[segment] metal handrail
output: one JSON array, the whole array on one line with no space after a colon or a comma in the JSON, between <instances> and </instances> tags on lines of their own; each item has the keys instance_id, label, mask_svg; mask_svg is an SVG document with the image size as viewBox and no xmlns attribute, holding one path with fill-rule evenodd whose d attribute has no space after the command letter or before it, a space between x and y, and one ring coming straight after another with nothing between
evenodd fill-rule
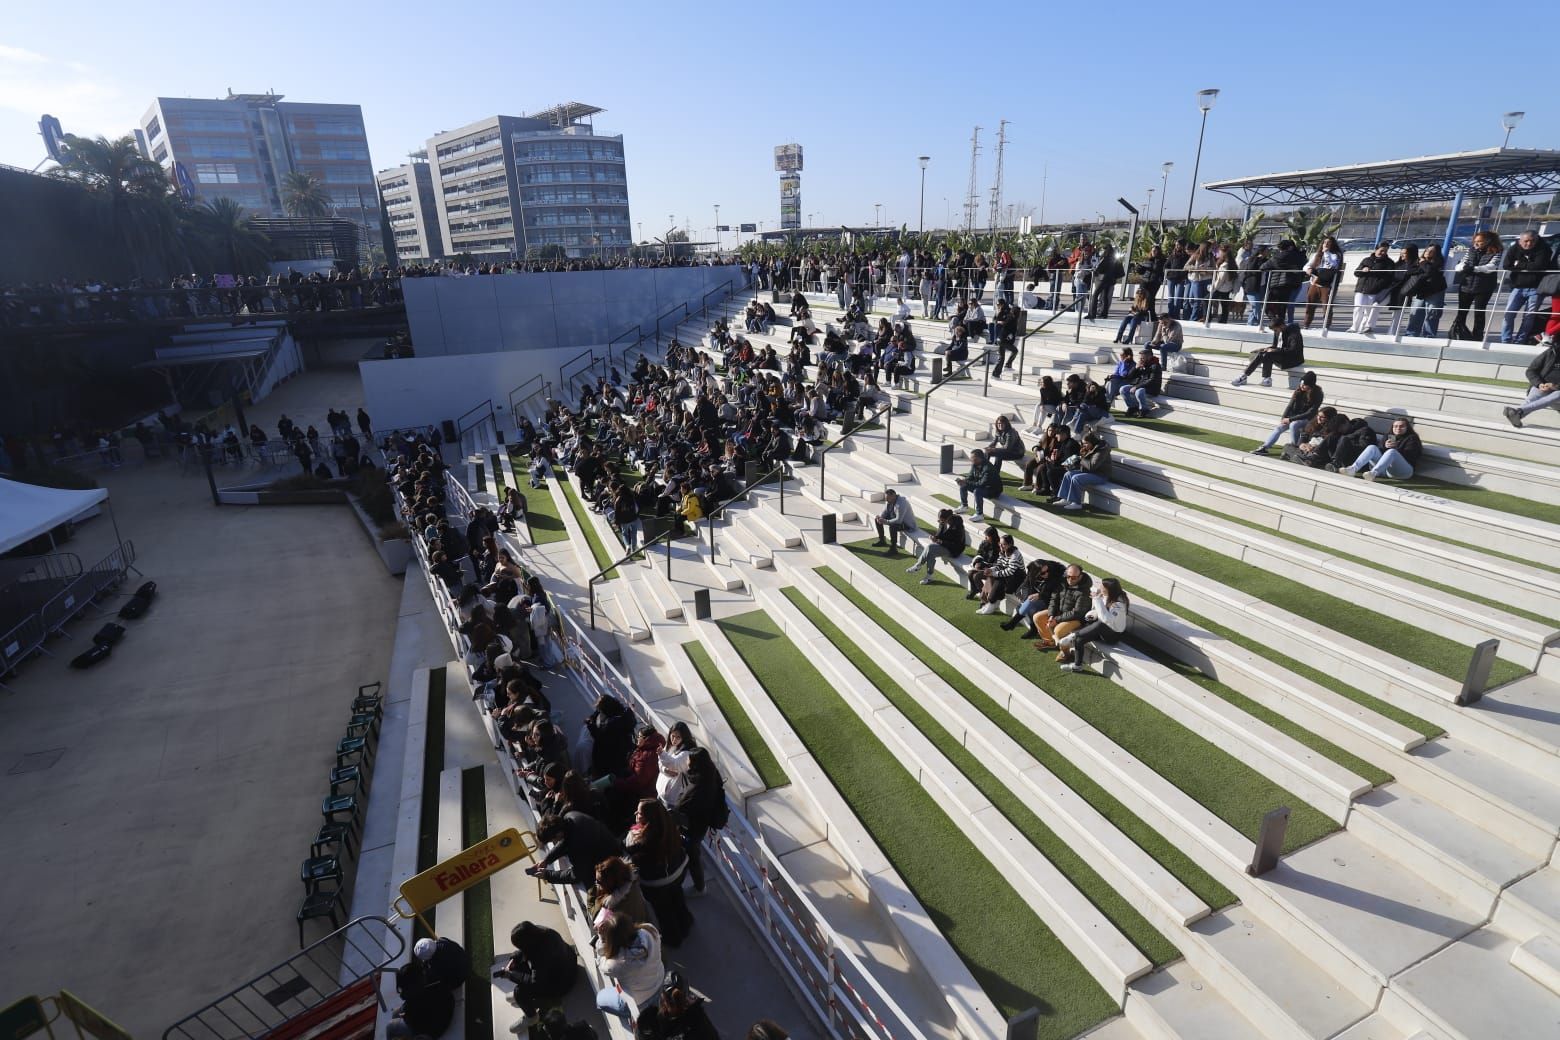
<instances>
[{"instance_id":1,"label":"metal handrail","mask_svg":"<svg viewBox=\"0 0 1560 1040\"><path fill-rule=\"evenodd\" d=\"M884 426L885 434L884 452L891 455L892 418L896 405L891 395L887 403L869 418L863 418L861 422L847 430L834 442L825 446L818 456L819 466L819 500L826 500L826 458L828 453L844 444L849 438L867 428L870 423L883 416L887 416Z\"/></svg>"},{"instance_id":2,"label":"metal handrail","mask_svg":"<svg viewBox=\"0 0 1560 1040\"><path fill-rule=\"evenodd\" d=\"M661 340L661 324L664 319L677 311L680 307L683 313L682 317L684 321L688 316L688 304L685 302L672 307L657 318L655 324L655 342L659 348Z\"/></svg>"},{"instance_id":3,"label":"metal handrail","mask_svg":"<svg viewBox=\"0 0 1560 1040\"><path fill-rule=\"evenodd\" d=\"M277 1030L280 1026L379 972L399 958L405 950L406 940L387 918L369 914L355 919L169 1026L162 1034L163 1040L181 1037L190 1040L237 1040L241 1037L256 1040ZM358 964L350 969L350 977L342 980L343 969L349 969L349 953Z\"/></svg>"},{"instance_id":4,"label":"metal handrail","mask_svg":"<svg viewBox=\"0 0 1560 1040\"><path fill-rule=\"evenodd\" d=\"M1042 322L1030 330L1026 326L1026 331L1020 341L1017 367L1018 373L1016 381L1018 385L1023 385L1023 380L1027 342L1028 338L1032 335L1040 332L1059 318L1073 310L1078 310L1081 316L1084 297L1078 297L1067 307L1054 311Z\"/></svg>"},{"instance_id":5,"label":"metal handrail","mask_svg":"<svg viewBox=\"0 0 1560 1040\"><path fill-rule=\"evenodd\" d=\"M477 413L481 412L485 409L487 419L494 422L496 428L496 419L492 399L491 398L470 408L456 420L457 433L461 435L479 425L482 417L469 425L466 424L466 419Z\"/></svg>"},{"instance_id":6,"label":"metal handrail","mask_svg":"<svg viewBox=\"0 0 1560 1040\"><path fill-rule=\"evenodd\" d=\"M619 566L642 554L648 559L648 550L654 545L664 542L666 546L666 564L668 581L671 577L672 549L671 543L679 528L674 524L669 529L605 567L587 580L587 584L590 606L590 629L595 630L596 608L595 586L597 582ZM745 499L752 487L764 484L778 472L781 476L779 483L780 493L780 513L784 515L785 480L789 473L789 468L784 461L750 483L745 483L742 491L709 508L705 514L710 520L712 550L713 546L713 523L716 516L733 503Z\"/></svg>"},{"instance_id":7,"label":"metal handrail","mask_svg":"<svg viewBox=\"0 0 1560 1040\"><path fill-rule=\"evenodd\" d=\"M561 391L567 392L569 386L570 378L566 373L567 368L583 358L590 358L585 368L594 363L594 352L592 348L587 348L564 363L560 367L559 386Z\"/></svg>"},{"instance_id":8,"label":"metal handrail","mask_svg":"<svg viewBox=\"0 0 1560 1040\"><path fill-rule=\"evenodd\" d=\"M923 393L923 425L921 437L923 441L927 439L929 416L929 397L939 389L955 380L958 376L965 373L974 365L984 359L985 351L983 350L981 359L973 357L968 360L958 369L950 372L939 382Z\"/></svg>"},{"instance_id":9,"label":"metal handrail","mask_svg":"<svg viewBox=\"0 0 1560 1040\"><path fill-rule=\"evenodd\" d=\"M622 356L626 359L627 351L644 339L642 324L636 323L608 342L607 347L606 360L610 364L612 357L612 349L614 345L632 335L636 337L634 343L624 349Z\"/></svg>"},{"instance_id":10,"label":"metal handrail","mask_svg":"<svg viewBox=\"0 0 1560 1040\"><path fill-rule=\"evenodd\" d=\"M544 381L541 373L537 373L509 393L508 397L511 417L513 421L517 422L516 417L519 405L539 393L549 389L551 385L549 382ZM533 383L539 383L538 389L517 399L517 395Z\"/></svg>"}]
</instances>

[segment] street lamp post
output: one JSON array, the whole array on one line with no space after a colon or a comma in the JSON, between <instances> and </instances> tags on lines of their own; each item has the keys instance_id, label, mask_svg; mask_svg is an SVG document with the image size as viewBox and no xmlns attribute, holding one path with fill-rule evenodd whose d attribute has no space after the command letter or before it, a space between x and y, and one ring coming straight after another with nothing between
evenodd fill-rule
<instances>
[{"instance_id":1,"label":"street lamp post","mask_svg":"<svg viewBox=\"0 0 1560 1040\"><path fill-rule=\"evenodd\" d=\"M875 228L881 225L881 211L882 203L875 203L874 206L875 210L874 223Z\"/></svg>"},{"instance_id":2,"label":"street lamp post","mask_svg":"<svg viewBox=\"0 0 1560 1040\"><path fill-rule=\"evenodd\" d=\"M1164 206L1168 193L1167 189L1168 185L1168 175L1174 165L1173 161L1167 161L1162 164L1162 178L1161 201L1158 220L1161 234L1163 233L1164 227Z\"/></svg>"},{"instance_id":3,"label":"street lamp post","mask_svg":"<svg viewBox=\"0 0 1560 1040\"><path fill-rule=\"evenodd\" d=\"M1156 190L1151 187L1147 191L1147 195L1144 209L1143 211L1145 215L1152 212L1152 197Z\"/></svg>"},{"instance_id":4,"label":"street lamp post","mask_svg":"<svg viewBox=\"0 0 1560 1040\"><path fill-rule=\"evenodd\" d=\"M919 219L919 233L924 234L924 219L925 181L926 171L931 157L923 155L918 157L919 164L921 173Z\"/></svg>"},{"instance_id":5,"label":"street lamp post","mask_svg":"<svg viewBox=\"0 0 1560 1040\"><path fill-rule=\"evenodd\" d=\"M1525 111L1511 111L1503 114L1501 118L1501 124L1505 131L1505 136L1502 146L1503 150L1508 146L1512 132L1525 116Z\"/></svg>"},{"instance_id":6,"label":"street lamp post","mask_svg":"<svg viewBox=\"0 0 1560 1040\"><path fill-rule=\"evenodd\" d=\"M716 242L716 254L718 259L720 253L721 245L720 232L719 211L720 207L719 204L714 204L715 225L714 229Z\"/></svg>"},{"instance_id":7,"label":"street lamp post","mask_svg":"<svg viewBox=\"0 0 1560 1040\"><path fill-rule=\"evenodd\" d=\"M1196 97L1197 103L1202 115L1201 127L1189 198L1186 223L1190 226L1198 176L1200 169L1200 159L1206 127L1207 116L1214 104L1220 91L1214 88L1197 91Z\"/></svg>"}]
</instances>

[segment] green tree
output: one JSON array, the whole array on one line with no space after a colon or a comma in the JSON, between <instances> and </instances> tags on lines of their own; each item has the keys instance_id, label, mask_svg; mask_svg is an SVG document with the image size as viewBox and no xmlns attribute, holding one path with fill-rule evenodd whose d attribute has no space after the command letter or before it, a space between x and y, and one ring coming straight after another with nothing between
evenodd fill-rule
<instances>
[{"instance_id":1,"label":"green tree","mask_svg":"<svg viewBox=\"0 0 1560 1040\"><path fill-rule=\"evenodd\" d=\"M84 201L90 218L108 229L111 239L120 247L126 267L142 277L157 277L167 273L183 261L172 185L160 165L143 156L131 135L112 140L105 137L88 138L66 135L67 153L59 166L49 171L49 176L75 183L85 189Z\"/></svg>"},{"instance_id":2,"label":"green tree","mask_svg":"<svg viewBox=\"0 0 1560 1040\"><path fill-rule=\"evenodd\" d=\"M201 267L241 275L264 273L271 256L269 239L251 226L244 208L229 197L219 197L189 211L186 225L194 246L190 251L205 261Z\"/></svg>"},{"instance_id":3,"label":"green tree","mask_svg":"<svg viewBox=\"0 0 1560 1040\"><path fill-rule=\"evenodd\" d=\"M1300 209L1286 219L1285 235L1292 239L1301 250L1308 253L1316 249L1327 236L1336 234L1341 225L1326 210L1313 215L1308 209Z\"/></svg>"},{"instance_id":4,"label":"green tree","mask_svg":"<svg viewBox=\"0 0 1560 1040\"><path fill-rule=\"evenodd\" d=\"M282 187L283 204L289 215L296 217L324 217L331 215L333 203L328 191L318 177L309 171L295 170L285 175Z\"/></svg>"}]
</instances>

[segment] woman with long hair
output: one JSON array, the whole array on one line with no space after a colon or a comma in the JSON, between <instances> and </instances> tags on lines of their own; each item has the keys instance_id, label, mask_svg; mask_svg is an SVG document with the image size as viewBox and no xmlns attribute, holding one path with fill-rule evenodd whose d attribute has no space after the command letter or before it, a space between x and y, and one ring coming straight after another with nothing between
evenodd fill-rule
<instances>
[{"instance_id":1,"label":"woman with long hair","mask_svg":"<svg viewBox=\"0 0 1560 1040\"><path fill-rule=\"evenodd\" d=\"M625 840L626 853L639 875L641 888L655 913L666 945L677 947L686 937L694 922L683 894L682 883L688 862L679 827L661 802L653 798L645 798L639 802L632 825Z\"/></svg>"},{"instance_id":2,"label":"woman with long hair","mask_svg":"<svg viewBox=\"0 0 1560 1040\"><path fill-rule=\"evenodd\" d=\"M1109 645L1117 643L1126 631L1129 619L1130 600L1117 579L1108 577L1101 580L1093 589L1091 608L1083 626L1058 641L1058 646L1065 654L1061 666L1063 671L1076 672L1082 670L1082 648L1092 642L1103 642Z\"/></svg>"},{"instance_id":3,"label":"woman with long hair","mask_svg":"<svg viewBox=\"0 0 1560 1040\"><path fill-rule=\"evenodd\" d=\"M1445 275L1445 261L1439 245L1433 243L1426 246L1419 258L1413 286L1406 294L1412 299L1405 301L1411 306L1406 334L1410 336L1425 336L1433 338L1438 337L1438 324L1444 309L1447 281Z\"/></svg>"},{"instance_id":4,"label":"woman with long hair","mask_svg":"<svg viewBox=\"0 0 1560 1040\"><path fill-rule=\"evenodd\" d=\"M1322 241L1306 268L1310 276L1307 291L1303 327L1308 329L1312 327L1316 310L1321 307L1325 321L1328 315L1327 303L1336 287L1344 269L1343 253L1335 237L1329 234Z\"/></svg>"}]
</instances>

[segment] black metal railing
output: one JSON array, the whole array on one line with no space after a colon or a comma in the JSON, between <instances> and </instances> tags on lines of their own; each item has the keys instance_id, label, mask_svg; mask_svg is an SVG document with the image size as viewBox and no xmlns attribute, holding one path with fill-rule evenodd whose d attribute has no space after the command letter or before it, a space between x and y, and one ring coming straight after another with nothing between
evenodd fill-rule
<instances>
[{"instance_id":1,"label":"black metal railing","mask_svg":"<svg viewBox=\"0 0 1560 1040\"><path fill-rule=\"evenodd\" d=\"M674 515L667 530L647 541L591 576L587 582L590 610L590 629L596 628L596 584L619 567L641 556L648 558L651 547L661 543L665 545L667 580L672 578L672 541L680 535L680 526ZM741 491L705 511L710 524L710 545L713 560L714 544L714 522L722 511L733 503L744 500L752 489L767 483L779 473L779 507L781 515L785 514L785 483L790 474L789 465L783 461L764 474L745 484ZM565 476L558 475L556 479L569 479ZM697 523L692 531L697 536Z\"/></svg>"},{"instance_id":2,"label":"black metal railing","mask_svg":"<svg viewBox=\"0 0 1560 1040\"><path fill-rule=\"evenodd\" d=\"M819 500L826 500L826 461L828 453L838 448L858 433L870 428L872 423L880 418L884 419L883 428L885 436L884 452L891 455L892 417L896 408L896 404L891 395L886 404L870 417L864 418L857 424L845 430L839 438L824 447L818 456L819 466Z\"/></svg>"},{"instance_id":3,"label":"black metal railing","mask_svg":"<svg viewBox=\"0 0 1560 1040\"><path fill-rule=\"evenodd\" d=\"M595 357L593 349L587 348L567 361L560 367L559 380L559 389L567 395L572 376L578 374L595 363ZM583 359L586 363L571 373L567 370Z\"/></svg>"},{"instance_id":4,"label":"black metal railing","mask_svg":"<svg viewBox=\"0 0 1560 1040\"><path fill-rule=\"evenodd\" d=\"M686 302L673 306L657 318L654 325L654 338L658 349L661 344L661 327L664 320L674 314L680 309L682 313L681 320L687 320L689 308ZM682 322L674 323L674 328Z\"/></svg>"},{"instance_id":5,"label":"black metal railing","mask_svg":"<svg viewBox=\"0 0 1560 1040\"><path fill-rule=\"evenodd\" d=\"M550 398L552 384L548 381L544 381L541 373L538 373L510 392L508 396L511 417L511 421L518 425L519 411L520 406L539 393L546 393ZM537 388L527 393L522 393L533 384L537 384Z\"/></svg>"},{"instance_id":6,"label":"black metal railing","mask_svg":"<svg viewBox=\"0 0 1560 1040\"><path fill-rule=\"evenodd\" d=\"M1042 331L1058 319L1071 311L1077 310L1079 317L1079 331L1075 332L1075 343L1081 336L1081 318L1083 311L1084 297L1078 297L1066 308L1056 310L1042 322L1038 325L1031 329L1027 328L1020 341L1017 366L1018 374L1016 381L1019 385L1023 384L1024 371L1027 343L1029 337Z\"/></svg>"},{"instance_id":7,"label":"black metal railing","mask_svg":"<svg viewBox=\"0 0 1560 1040\"><path fill-rule=\"evenodd\" d=\"M628 351L645 339L641 324L636 323L608 342L606 350L606 360L609 366L612 360L614 347L619 343L633 336L635 340L623 349L620 356L623 360L625 368L627 364L626 359Z\"/></svg>"},{"instance_id":8,"label":"black metal railing","mask_svg":"<svg viewBox=\"0 0 1560 1040\"><path fill-rule=\"evenodd\" d=\"M927 439L930 397L938 390L952 382L965 373L974 365L986 360L984 350L981 357L972 357L961 365L958 369L951 371L922 394L923 406L923 424L921 435L923 441Z\"/></svg>"}]
</instances>

